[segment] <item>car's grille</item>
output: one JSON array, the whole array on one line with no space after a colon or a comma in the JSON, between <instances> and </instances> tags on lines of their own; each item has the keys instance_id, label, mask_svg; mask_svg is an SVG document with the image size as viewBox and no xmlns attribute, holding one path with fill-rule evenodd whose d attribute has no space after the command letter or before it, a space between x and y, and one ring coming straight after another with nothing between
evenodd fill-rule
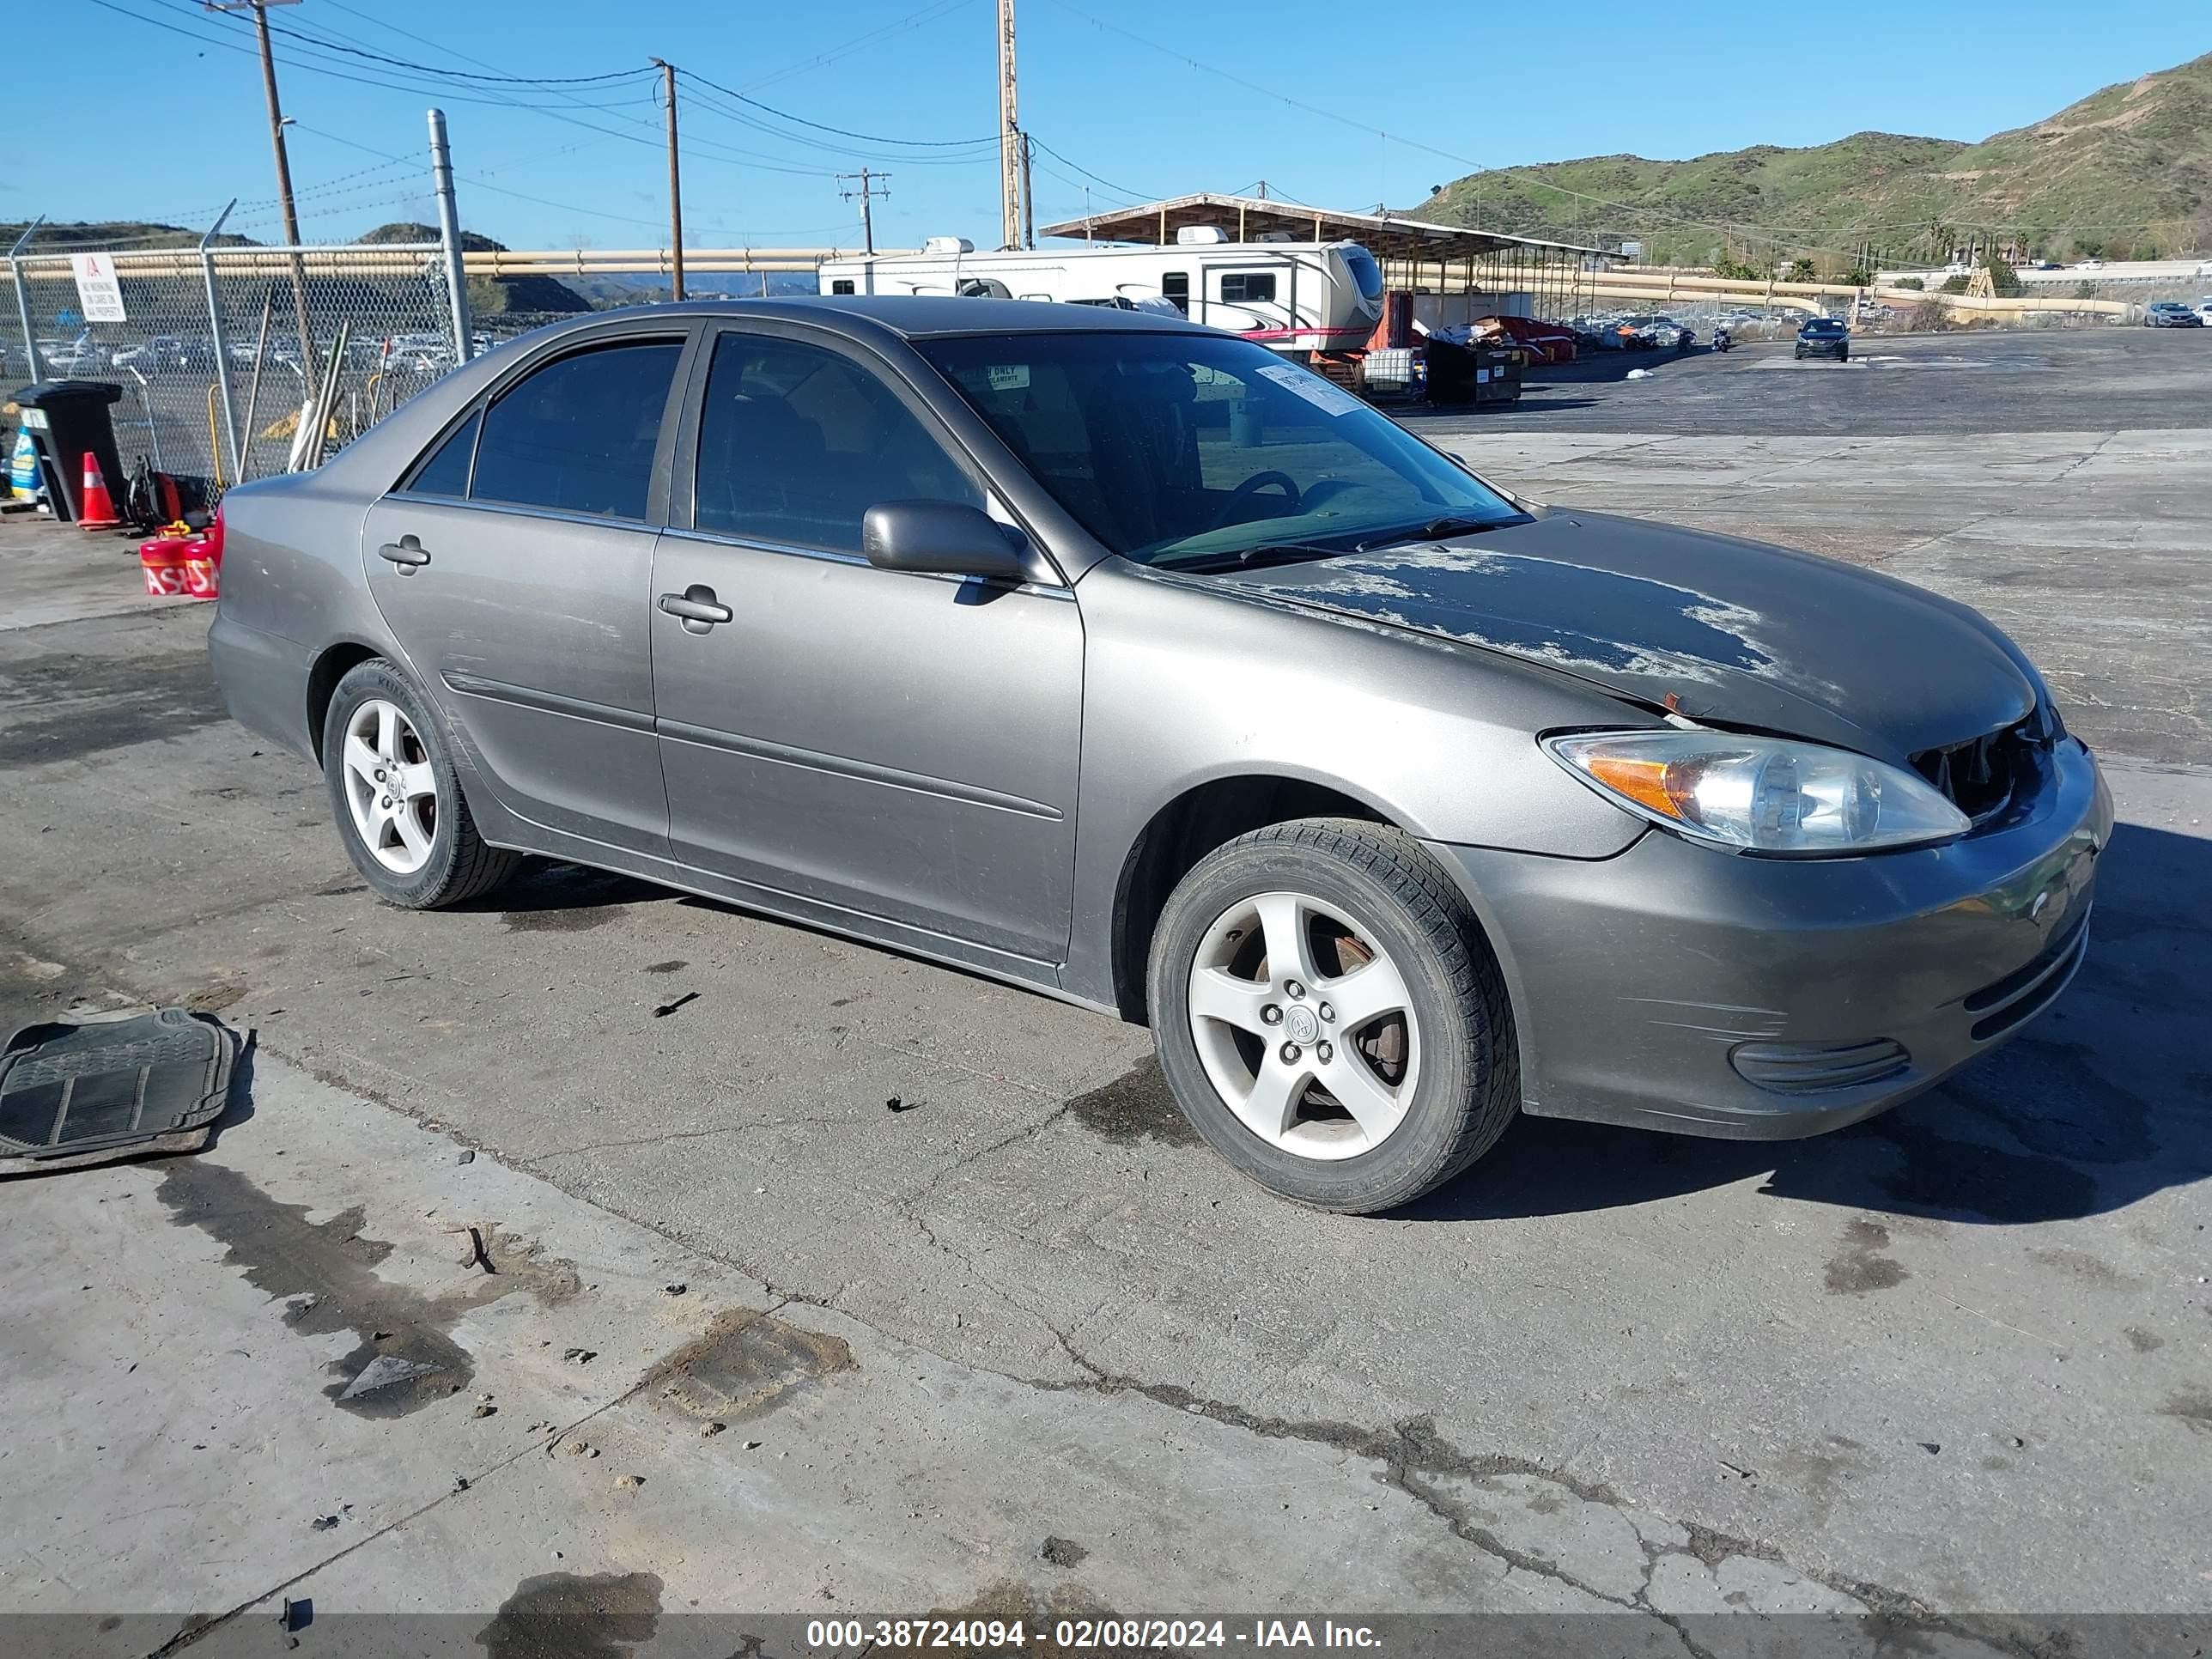
<instances>
[{"instance_id":1,"label":"car's grille","mask_svg":"<svg viewBox=\"0 0 2212 1659\"><path fill-rule=\"evenodd\" d=\"M2061 734L2056 713L2045 705L2024 721L1972 740L1918 752L1910 758L1916 770L1977 824L1997 817L2042 775L2046 757Z\"/></svg>"}]
</instances>

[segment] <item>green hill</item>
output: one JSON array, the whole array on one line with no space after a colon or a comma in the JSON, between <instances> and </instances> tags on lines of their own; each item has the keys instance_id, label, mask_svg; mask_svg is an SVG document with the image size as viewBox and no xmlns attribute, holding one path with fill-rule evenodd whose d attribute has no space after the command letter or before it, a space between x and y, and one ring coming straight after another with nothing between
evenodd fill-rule
<instances>
[{"instance_id":1,"label":"green hill","mask_svg":"<svg viewBox=\"0 0 2212 1659\"><path fill-rule=\"evenodd\" d=\"M1694 263L1810 255L1825 269L1842 269L1863 248L1882 261L1940 258L1976 238L2009 246L2016 255L2152 257L2193 252L2212 244L2212 53L2180 66L2106 88L2040 122L1974 143L1866 131L1811 149L1761 146L1673 161L1619 155L1474 173L1450 183L1409 213L1428 219L1579 241L1643 240L1649 260Z\"/></svg>"},{"instance_id":2,"label":"green hill","mask_svg":"<svg viewBox=\"0 0 2212 1659\"><path fill-rule=\"evenodd\" d=\"M478 320L509 313L567 313L591 310L590 303L559 278L532 275L496 277L471 276L467 284L471 314ZM441 235L436 226L400 221L379 226L359 239L367 243L436 242ZM506 252L505 246L478 234L462 230L459 237L464 252Z\"/></svg>"}]
</instances>

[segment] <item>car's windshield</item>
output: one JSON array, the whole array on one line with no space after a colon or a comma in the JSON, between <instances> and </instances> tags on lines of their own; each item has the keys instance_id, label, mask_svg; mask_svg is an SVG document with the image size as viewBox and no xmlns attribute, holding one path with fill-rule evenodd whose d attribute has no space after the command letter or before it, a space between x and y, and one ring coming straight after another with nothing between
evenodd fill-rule
<instances>
[{"instance_id":1,"label":"car's windshield","mask_svg":"<svg viewBox=\"0 0 2212 1659\"><path fill-rule=\"evenodd\" d=\"M1442 518L1486 526L1524 517L1510 502L1357 398L1276 354L1243 340L1189 332L1024 332L924 342L921 349L1066 510L1115 553L1166 567L1291 544L1370 542L1395 532L1411 537Z\"/></svg>"}]
</instances>

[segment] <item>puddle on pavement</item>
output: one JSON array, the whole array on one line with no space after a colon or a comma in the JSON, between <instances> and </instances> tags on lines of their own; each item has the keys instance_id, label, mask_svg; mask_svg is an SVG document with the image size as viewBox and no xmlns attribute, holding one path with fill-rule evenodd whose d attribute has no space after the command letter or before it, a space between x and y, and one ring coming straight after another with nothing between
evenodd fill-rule
<instances>
[{"instance_id":1,"label":"puddle on pavement","mask_svg":"<svg viewBox=\"0 0 2212 1659\"><path fill-rule=\"evenodd\" d=\"M649 1372L643 1385L691 1413L718 1419L738 1419L773 1410L799 1388L834 1373L856 1368L848 1343L834 1336L803 1330L767 1315L741 1310L720 1316L704 1335L672 1352Z\"/></svg>"},{"instance_id":2,"label":"puddle on pavement","mask_svg":"<svg viewBox=\"0 0 2212 1659\"><path fill-rule=\"evenodd\" d=\"M168 1165L156 1194L177 1225L198 1228L228 1248L223 1264L242 1269L247 1282L284 1302L282 1316L288 1328L306 1336L353 1333L357 1345L328 1367L333 1380L323 1391L341 1409L366 1417L399 1417L458 1393L471 1381L475 1362L450 1333L468 1310L516 1291L530 1292L550 1306L566 1301L581 1290L573 1264L541 1258L526 1242L507 1234L488 1234L484 1243L494 1273L460 1266L466 1235L455 1234L454 1289L435 1297L382 1279L374 1269L392 1254L392 1244L362 1237L365 1212L356 1206L318 1224L308 1221L307 1207L277 1203L238 1171L200 1160Z\"/></svg>"},{"instance_id":3,"label":"puddle on pavement","mask_svg":"<svg viewBox=\"0 0 2212 1659\"><path fill-rule=\"evenodd\" d=\"M660 1615L663 1581L653 1574L641 1572L588 1576L557 1572L525 1579L474 1639L492 1659L625 1659L653 1638Z\"/></svg>"},{"instance_id":4,"label":"puddle on pavement","mask_svg":"<svg viewBox=\"0 0 2212 1659\"><path fill-rule=\"evenodd\" d=\"M1195 1146L1203 1142L1174 1101L1156 1057L1148 1057L1121 1077L1067 1103L1067 1114L1089 1131L1115 1143L1130 1146L1147 1140L1170 1146Z\"/></svg>"}]
</instances>

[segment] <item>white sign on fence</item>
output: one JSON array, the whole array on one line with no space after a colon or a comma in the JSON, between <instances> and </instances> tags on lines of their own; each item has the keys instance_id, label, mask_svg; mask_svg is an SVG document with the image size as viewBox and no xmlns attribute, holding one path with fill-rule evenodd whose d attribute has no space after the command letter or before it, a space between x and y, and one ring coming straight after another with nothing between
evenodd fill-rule
<instances>
[{"instance_id":1,"label":"white sign on fence","mask_svg":"<svg viewBox=\"0 0 2212 1659\"><path fill-rule=\"evenodd\" d=\"M71 262L83 317L87 322L121 323L127 320L119 284L111 261L102 253L72 254Z\"/></svg>"}]
</instances>

